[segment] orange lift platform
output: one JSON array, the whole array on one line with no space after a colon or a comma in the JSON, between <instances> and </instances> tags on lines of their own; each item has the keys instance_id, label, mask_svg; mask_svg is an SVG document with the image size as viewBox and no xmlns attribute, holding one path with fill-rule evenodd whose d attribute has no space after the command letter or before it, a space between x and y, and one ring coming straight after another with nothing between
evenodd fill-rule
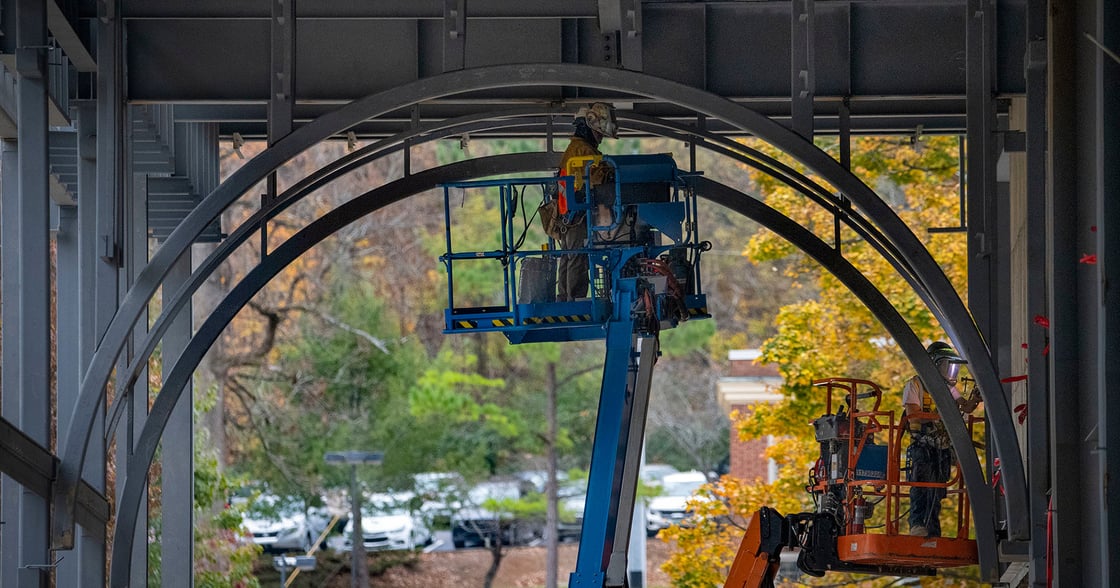
<instances>
[{"instance_id":1,"label":"orange lift platform","mask_svg":"<svg viewBox=\"0 0 1120 588\"><path fill-rule=\"evenodd\" d=\"M968 497L955 465L950 480L944 483L915 482L904 479L908 423L905 415L896 422L894 411L882 409L882 389L872 381L847 378L830 378L813 382L825 393L825 414L812 421L821 455L810 469L807 490L814 500L815 511L784 516L765 506L752 517L725 586L739 588L771 587L780 565L780 552L789 549L798 549L798 567L808 575L821 576L830 571L898 575L934 575L938 569L977 564L976 542L968 537L970 526ZM931 537L903 535L899 524L908 512L910 490L916 487L945 488L947 500L942 507L955 509L955 524L946 529L949 536ZM969 415L966 422L971 433L983 419ZM932 412L914 416L925 419L937 418Z\"/></svg>"}]
</instances>

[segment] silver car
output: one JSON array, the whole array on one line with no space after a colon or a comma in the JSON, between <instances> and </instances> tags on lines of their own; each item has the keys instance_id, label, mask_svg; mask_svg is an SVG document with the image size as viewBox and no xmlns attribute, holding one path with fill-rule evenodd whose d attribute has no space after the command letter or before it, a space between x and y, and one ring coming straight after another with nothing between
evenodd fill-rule
<instances>
[{"instance_id":1,"label":"silver car","mask_svg":"<svg viewBox=\"0 0 1120 588\"><path fill-rule=\"evenodd\" d=\"M411 509L413 495L409 493L402 494L375 494L369 497L362 507L362 527L363 545L367 551L390 550L410 550L430 544L432 540L432 534L423 517ZM350 519L345 528L343 538L343 547L347 550L351 549L353 542L354 521Z\"/></svg>"},{"instance_id":2,"label":"silver car","mask_svg":"<svg viewBox=\"0 0 1120 588\"><path fill-rule=\"evenodd\" d=\"M263 494L250 502L243 518L243 527L252 536L252 541L267 551L285 552L294 551L306 553L314 542L316 533L310 526L301 501L281 498L270 494Z\"/></svg>"}]
</instances>

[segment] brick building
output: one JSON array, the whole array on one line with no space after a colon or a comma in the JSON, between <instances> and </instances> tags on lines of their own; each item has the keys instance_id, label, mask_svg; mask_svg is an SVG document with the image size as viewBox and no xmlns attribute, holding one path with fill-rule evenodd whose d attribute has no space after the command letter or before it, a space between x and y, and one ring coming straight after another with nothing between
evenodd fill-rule
<instances>
[{"instance_id":1,"label":"brick building","mask_svg":"<svg viewBox=\"0 0 1120 588\"><path fill-rule=\"evenodd\" d=\"M729 373L717 381L717 395L722 406L729 413L734 410L744 411L752 405L762 402L774 402L783 398L778 390L783 383L776 366L770 364L756 364L755 360L761 355L758 349L746 350L733 350L729 352L730 368ZM773 442L773 438L740 441L734 426L730 434L730 458L729 475L746 480L762 479L769 482L776 478L776 467L772 461L763 457L764 450Z\"/></svg>"}]
</instances>

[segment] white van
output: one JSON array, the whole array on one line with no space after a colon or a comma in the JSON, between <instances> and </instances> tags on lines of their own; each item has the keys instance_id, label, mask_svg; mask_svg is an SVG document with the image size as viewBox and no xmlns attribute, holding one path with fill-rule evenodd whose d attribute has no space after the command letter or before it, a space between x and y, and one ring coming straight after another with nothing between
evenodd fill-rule
<instances>
[{"instance_id":1,"label":"white van","mask_svg":"<svg viewBox=\"0 0 1120 588\"><path fill-rule=\"evenodd\" d=\"M662 493L650 501L647 518L647 536L653 537L661 530L675 524L679 524L691 514L687 509L687 502L703 484L708 482L707 477L698 470L665 475L662 479L661 486Z\"/></svg>"}]
</instances>

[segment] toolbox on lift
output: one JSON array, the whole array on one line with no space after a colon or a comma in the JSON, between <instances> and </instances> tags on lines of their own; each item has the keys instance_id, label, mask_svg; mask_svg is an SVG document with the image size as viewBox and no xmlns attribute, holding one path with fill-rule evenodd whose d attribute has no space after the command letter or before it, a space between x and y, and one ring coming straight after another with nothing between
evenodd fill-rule
<instances>
[{"instance_id":1,"label":"toolbox on lift","mask_svg":"<svg viewBox=\"0 0 1120 588\"><path fill-rule=\"evenodd\" d=\"M887 476L887 445L868 444L864 446L856 465L855 475L855 479L866 480L885 480Z\"/></svg>"}]
</instances>

